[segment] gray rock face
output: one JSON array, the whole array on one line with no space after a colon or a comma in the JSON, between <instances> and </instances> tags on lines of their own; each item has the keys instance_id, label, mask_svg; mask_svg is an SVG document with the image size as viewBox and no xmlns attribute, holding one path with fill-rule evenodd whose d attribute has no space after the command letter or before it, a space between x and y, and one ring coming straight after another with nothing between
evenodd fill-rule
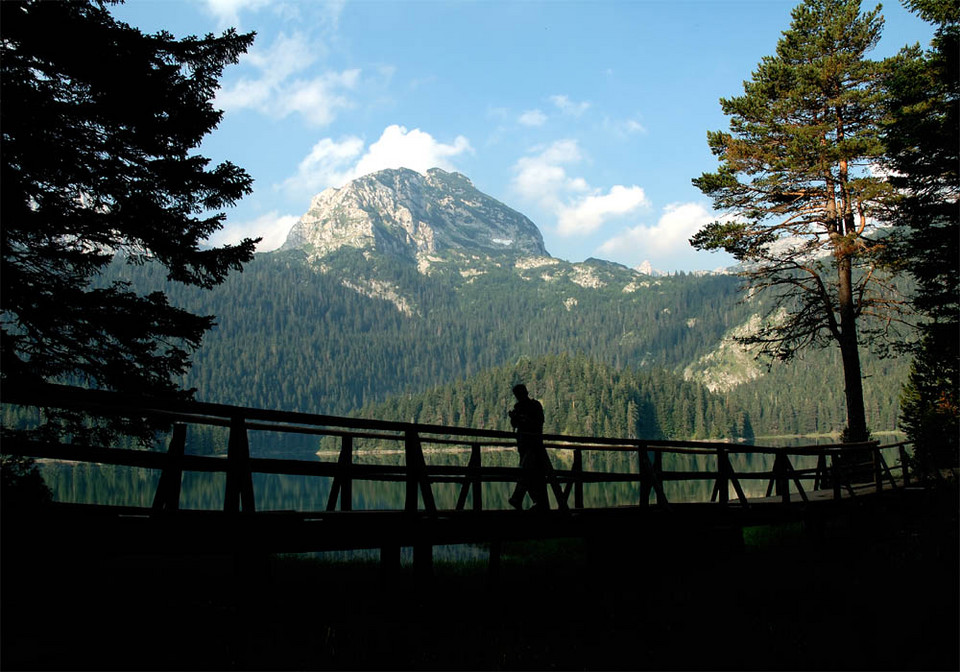
<instances>
[{"instance_id":1,"label":"gray rock face","mask_svg":"<svg viewBox=\"0 0 960 672\"><path fill-rule=\"evenodd\" d=\"M305 249L312 258L320 258L346 246L412 259L454 251L477 253L494 256L503 254L547 256L540 231L527 217L477 190L466 176L433 168L426 175L402 168L380 171L357 179L340 188L330 188L314 197L308 210L293 227L281 249Z\"/></svg>"}]
</instances>

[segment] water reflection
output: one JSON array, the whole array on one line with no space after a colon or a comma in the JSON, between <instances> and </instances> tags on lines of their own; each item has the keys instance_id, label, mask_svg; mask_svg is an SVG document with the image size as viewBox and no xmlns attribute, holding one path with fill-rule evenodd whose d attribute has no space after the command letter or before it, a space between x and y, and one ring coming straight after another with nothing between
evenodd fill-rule
<instances>
[{"instance_id":1,"label":"water reflection","mask_svg":"<svg viewBox=\"0 0 960 672\"><path fill-rule=\"evenodd\" d=\"M40 460L41 470L57 501L143 507L151 506L159 477L159 471L149 469ZM319 511L326 508L333 480L328 477L254 474L253 481L257 510ZM179 506L184 509L222 509L225 495L225 475L221 473L184 472ZM352 509L357 510L399 509L404 506L406 491L405 482L376 482L355 480L353 484ZM584 505L588 507L637 505L641 496L640 483L634 482L584 483ZM773 455L730 453L730 462L747 497L762 497L767 493L769 478L750 478L747 474L772 471ZM587 472L639 474L639 459L635 452L618 453L586 451L583 456L583 469ZM665 480L662 487L670 502L702 502L710 500L715 486L715 477L695 480ZM663 460L664 472L717 472L716 454L666 454ZM470 454L468 449L447 450L425 450L427 466L467 466ZM483 483L482 496L484 509L505 509L513 483ZM404 465L403 450L382 452L362 449L355 451L355 463ZM461 488L460 483L435 483L432 492L440 509L455 509ZM517 466L517 457L514 449L483 449L482 464L490 467ZM550 451L556 469L569 470L573 463L573 450ZM337 454L295 451L285 457L335 462ZM816 456L790 456L793 469L816 468ZM896 449L885 449L883 455L892 468L897 462ZM737 496L732 483L729 487L729 497L732 502ZM654 502L657 494L651 490L648 501ZM804 480L804 488L810 490L813 482ZM791 492L797 492L796 487L791 481Z\"/></svg>"}]
</instances>

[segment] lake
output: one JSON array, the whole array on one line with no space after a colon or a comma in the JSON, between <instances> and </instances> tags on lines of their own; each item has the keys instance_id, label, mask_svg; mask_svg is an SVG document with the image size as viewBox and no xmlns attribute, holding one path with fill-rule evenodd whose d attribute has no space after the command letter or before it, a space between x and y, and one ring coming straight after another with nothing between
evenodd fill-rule
<instances>
[{"instance_id":1,"label":"lake","mask_svg":"<svg viewBox=\"0 0 960 672\"><path fill-rule=\"evenodd\" d=\"M146 507L152 504L160 472L150 469L42 460L39 467L56 501ZM319 511L325 509L332 482L330 477L253 474L254 491L257 510ZM222 509L226 479L224 474L186 471L183 475L180 506L185 509ZM354 480L352 505L354 510L398 509L404 507L405 483ZM584 502L586 507L633 505L639 501L639 483L624 483L588 483L584 485ZM636 453L584 452L584 471L638 473ZM710 480L664 482L665 493L670 502L710 501L715 481ZM664 471L716 471L716 458L712 455L666 455ZM354 453L354 463L403 465L403 450L366 450L359 441ZM731 454L731 464L738 474L772 469L773 457L769 455ZM505 509L513 486L508 483L484 483L483 488L484 509ZM427 465L468 465L470 452L463 449L441 450L424 450ZM517 466L517 454L513 448L484 448L482 461L484 466ZM454 509L461 489L458 483L439 483L432 486L436 503L440 509ZM281 456L292 459L336 462L335 451L289 450ZM749 498L765 495L768 484L766 480L741 479L741 486ZM569 469L572 463L572 450L551 450L551 459L557 469ZM816 467L816 457L794 457L790 458L794 468ZM897 463L896 449L886 449L884 457L891 468ZM251 455L258 456L257 446L251 445ZM798 439L792 445L810 445ZM272 450L269 457L280 457ZM731 500L737 496L730 488Z\"/></svg>"}]
</instances>

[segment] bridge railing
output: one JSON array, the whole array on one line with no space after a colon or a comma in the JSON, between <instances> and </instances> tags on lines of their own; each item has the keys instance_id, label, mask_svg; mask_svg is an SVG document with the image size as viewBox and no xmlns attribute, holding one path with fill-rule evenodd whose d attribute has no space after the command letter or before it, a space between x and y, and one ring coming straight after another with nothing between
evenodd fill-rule
<instances>
[{"instance_id":1,"label":"bridge railing","mask_svg":"<svg viewBox=\"0 0 960 672\"><path fill-rule=\"evenodd\" d=\"M5 404L79 410L95 415L116 415L167 421L172 426L166 452L82 446L12 438L5 439L0 451L12 455L147 468L161 471L151 509L157 513L179 509L182 474L186 471L225 473L224 512L247 513L256 511L252 474L257 473L324 477L333 479L325 510L351 511L353 504L353 486L356 481L405 482L404 512L438 512L433 485L452 482L460 487L455 510L484 510L483 483L517 481L519 468L484 465L484 449L515 446L516 434L504 431L351 418L197 402L143 398L55 385L32 388L0 388L0 401ZM713 481L712 501L719 505L749 507L760 502L808 502L812 491L832 490L832 498L855 495L866 487L878 491L909 483L906 442L882 446L877 442L792 447L788 448L749 446L720 442L672 441L555 435L544 435L544 445L556 457L558 451L572 452L570 468L548 468L548 480L558 508L585 508L585 484L626 483L637 486L636 506L669 508L677 503L669 500L665 482ZM339 442L336 461L265 458L250 456L249 433L260 431L335 437ZM187 454L187 425L228 427L226 457ZM404 464L368 464L356 462L354 447L358 439L401 445ZM592 453L622 453L632 460L631 471L601 471L585 469L583 456ZM469 448L470 458L467 466L426 464L424 446ZM767 455L773 467L756 470L734 469L731 455ZM678 456L693 456L716 466L694 470L664 469L665 456L675 461ZM748 497L742 484L750 479L768 483L765 497ZM891 468L883 457L884 450L898 449L901 463ZM815 459L816 467L795 468L798 458Z\"/></svg>"}]
</instances>

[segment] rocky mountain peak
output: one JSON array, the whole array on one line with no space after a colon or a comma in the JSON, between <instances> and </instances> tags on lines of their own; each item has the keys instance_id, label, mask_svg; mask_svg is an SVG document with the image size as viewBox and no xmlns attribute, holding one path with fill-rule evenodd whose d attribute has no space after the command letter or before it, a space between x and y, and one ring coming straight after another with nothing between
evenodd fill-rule
<instances>
[{"instance_id":1,"label":"rocky mountain peak","mask_svg":"<svg viewBox=\"0 0 960 672\"><path fill-rule=\"evenodd\" d=\"M470 179L459 173L432 168L425 175L406 168L384 170L360 177L339 188L329 188L314 197L307 211L292 228L282 249L305 249L311 257L321 258L343 247L351 247L411 259L452 251L490 255L514 254L547 256L540 231L527 217L476 189Z\"/></svg>"}]
</instances>

